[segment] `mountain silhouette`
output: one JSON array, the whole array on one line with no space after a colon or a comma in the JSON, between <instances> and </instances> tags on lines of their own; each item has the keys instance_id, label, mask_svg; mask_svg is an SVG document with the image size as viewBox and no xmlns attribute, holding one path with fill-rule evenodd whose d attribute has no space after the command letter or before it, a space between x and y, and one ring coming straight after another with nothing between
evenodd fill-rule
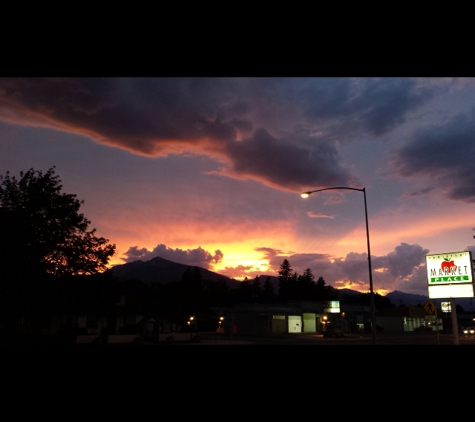
<instances>
[{"instance_id":1,"label":"mountain silhouette","mask_svg":"<svg viewBox=\"0 0 475 422\"><path fill-rule=\"evenodd\" d=\"M113 275L119 279L133 279L141 281L147 284L158 282L165 284L174 281L180 281L184 272L190 268L194 268L195 266L186 265L167 260L159 257L155 257L148 261L137 260L129 263L116 265L111 268ZM240 282L235 280L200 267L196 266L200 271L203 279L214 281L223 281L231 288L237 288Z\"/></svg>"},{"instance_id":2,"label":"mountain silhouette","mask_svg":"<svg viewBox=\"0 0 475 422\"><path fill-rule=\"evenodd\" d=\"M114 266L111 268L113 275L119 279L133 279L141 281L147 284L158 282L165 284L174 281L180 281L184 272L190 268L196 267L178 263L159 257L155 257L147 261L138 260L133 262ZM416 294L407 293L396 290L385 295L391 302L394 306L423 306L428 299L428 296ZM238 288L241 282L228 277L197 266L199 268L203 279L214 281L223 281L231 288ZM278 293L279 280L277 276L260 275L258 278L261 288L269 276L274 288L274 294ZM473 310L475 306L475 299L472 304L472 298L458 298L455 302L467 311ZM362 294L360 292L349 289L336 289L328 285L328 288L338 292L337 297L343 301L346 295ZM449 299L431 299L439 308L441 302L449 301ZM252 283L254 279L250 278L249 281Z\"/></svg>"}]
</instances>

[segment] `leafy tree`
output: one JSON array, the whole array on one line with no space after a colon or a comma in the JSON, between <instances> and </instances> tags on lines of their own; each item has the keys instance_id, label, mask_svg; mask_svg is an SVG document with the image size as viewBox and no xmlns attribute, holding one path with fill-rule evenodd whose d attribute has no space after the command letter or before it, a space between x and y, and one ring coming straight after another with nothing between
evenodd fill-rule
<instances>
[{"instance_id":1,"label":"leafy tree","mask_svg":"<svg viewBox=\"0 0 475 422\"><path fill-rule=\"evenodd\" d=\"M25 173L21 171L19 179L7 173L0 177L0 313L3 324L3 332L8 335L38 335L38 324L56 312L61 313L72 312L75 307L82 307L86 301L89 307L99 307L114 300L105 289L110 283L105 282L108 261L115 252L115 245L109 245L107 239L95 235L96 229L89 230L89 222L79 210L84 201L76 200L76 195L63 193L60 178L54 174L54 166L45 173L31 169ZM85 276L100 276L101 282L95 279L90 289ZM78 280L82 287L75 294L75 287ZM99 290L93 291L92 287L96 281ZM98 299L97 303L90 300L91 295ZM83 296L88 299L80 300Z\"/></svg>"},{"instance_id":2,"label":"leafy tree","mask_svg":"<svg viewBox=\"0 0 475 422\"><path fill-rule=\"evenodd\" d=\"M46 274L55 276L76 275L90 275L105 271L110 258L115 252L115 245L109 245L107 239L95 235L96 229L88 230L90 223L79 210L84 201L77 200L74 194L61 193L62 186L59 177L55 175L54 166L45 173L31 169L25 173L20 171L20 180L8 172L0 178L0 277L40 277Z\"/></svg>"}]
</instances>

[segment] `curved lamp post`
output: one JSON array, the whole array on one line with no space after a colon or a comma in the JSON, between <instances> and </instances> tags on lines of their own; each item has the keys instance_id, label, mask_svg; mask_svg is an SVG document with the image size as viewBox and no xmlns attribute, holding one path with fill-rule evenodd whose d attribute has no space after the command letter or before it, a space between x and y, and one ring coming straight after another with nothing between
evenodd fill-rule
<instances>
[{"instance_id":1,"label":"curved lamp post","mask_svg":"<svg viewBox=\"0 0 475 422\"><path fill-rule=\"evenodd\" d=\"M324 188L311 191L302 192L301 197L306 198L312 193L324 191L329 190L353 190L363 192L364 196L365 213L366 225L367 249L368 259L369 279L370 291L370 304L371 312L372 328L373 344L376 344L376 323L375 312L374 297L372 275L371 257L370 250L369 230L368 221L367 207L366 196L365 188L338 187L331 187L327 188Z\"/></svg>"}]
</instances>

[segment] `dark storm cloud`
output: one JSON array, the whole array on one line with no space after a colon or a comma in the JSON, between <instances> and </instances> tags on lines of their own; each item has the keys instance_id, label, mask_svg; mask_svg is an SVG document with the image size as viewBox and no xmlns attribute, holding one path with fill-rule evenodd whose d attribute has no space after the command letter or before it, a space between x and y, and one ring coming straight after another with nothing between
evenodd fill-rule
<instances>
[{"instance_id":1,"label":"dark storm cloud","mask_svg":"<svg viewBox=\"0 0 475 422\"><path fill-rule=\"evenodd\" d=\"M431 89L424 87L418 87L415 80L403 78L385 78L381 79L364 79L361 94L353 102L354 110L358 112L358 118L361 122L366 130L377 136L392 130L396 126L405 122L405 117L407 113L419 107L432 98L434 93Z\"/></svg>"},{"instance_id":2,"label":"dark storm cloud","mask_svg":"<svg viewBox=\"0 0 475 422\"><path fill-rule=\"evenodd\" d=\"M343 275L345 279L355 283L361 280L368 280L368 262L366 253L358 253L352 252L347 254L344 260L342 259L335 260L334 265L339 269L339 273Z\"/></svg>"},{"instance_id":3,"label":"dark storm cloud","mask_svg":"<svg viewBox=\"0 0 475 422\"><path fill-rule=\"evenodd\" d=\"M238 177L246 176L250 178L261 179L268 184L297 190L307 186L343 185L348 184L358 185L358 182L353 179L349 171L340 165L338 150L332 142L314 139L300 139L298 143L289 143L288 140L277 139L272 136L264 129L258 129L251 138L238 142L229 142L228 149L232 172ZM223 173L230 173L226 169Z\"/></svg>"},{"instance_id":4,"label":"dark storm cloud","mask_svg":"<svg viewBox=\"0 0 475 422\"><path fill-rule=\"evenodd\" d=\"M352 140L357 129L373 136L385 133L404 121L406 113L418 107L432 96L430 89L418 86L413 79L307 78L0 78L0 118L6 122L49 127L85 135L98 142L125 149L137 154L152 156L186 153L202 154L215 157L224 167L218 172L236 178L253 178L276 188L299 189L305 185L315 187L331 184L359 184L340 162L337 142ZM462 187L452 195L464 195Z\"/></svg>"},{"instance_id":5,"label":"dark storm cloud","mask_svg":"<svg viewBox=\"0 0 475 422\"><path fill-rule=\"evenodd\" d=\"M427 272L425 263L424 263L414 269L410 276L403 280L398 283L387 283L386 290L397 290L407 292L412 292L426 296L428 291L427 282Z\"/></svg>"},{"instance_id":6,"label":"dark storm cloud","mask_svg":"<svg viewBox=\"0 0 475 422\"><path fill-rule=\"evenodd\" d=\"M185 265L196 266L207 269L211 268L212 264L219 263L223 257L222 251L218 250L215 251L214 255L200 247L190 250L174 249L166 247L164 244L158 244L151 252L145 248L138 249L138 246L130 247L125 254L125 258L121 258L126 262L133 262L137 260L147 261L155 257L160 257L175 262L185 264Z\"/></svg>"},{"instance_id":7,"label":"dark storm cloud","mask_svg":"<svg viewBox=\"0 0 475 422\"><path fill-rule=\"evenodd\" d=\"M391 275L395 277L406 277L412 274L413 270L417 268L422 264L425 263L425 255L429 253L429 249L424 249L420 246L416 244L410 245L406 243L401 243L399 246L395 247L395 251L390 253L387 255L388 263L388 269Z\"/></svg>"},{"instance_id":8,"label":"dark storm cloud","mask_svg":"<svg viewBox=\"0 0 475 422\"><path fill-rule=\"evenodd\" d=\"M160 142L173 140L191 143L202 137L210 136L216 139L226 139L235 135L235 130L232 123L223 122L223 118L230 117L232 122L247 109L244 103L229 98L235 89L231 81L211 78L79 78L1 78L0 83L0 110L8 109L8 113L1 112L3 120L14 119L14 115L20 119L35 118L38 122L42 117L44 125L70 126L89 133L108 143L146 154L154 155L161 150ZM237 120L237 127L251 127L248 122Z\"/></svg>"},{"instance_id":9,"label":"dark storm cloud","mask_svg":"<svg viewBox=\"0 0 475 422\"><path fill-rule=\"evenodd\" d=\"M304 115L308 120L333 119L342 127L333 124L333 130L340 133L342 128L350 128L354 130L362 130L375 136L379 136L390 131L400 124L404 123L408 113L423 105L434 96L435 92L433 88L419 86L416 80L404 78L362 78L357 80L345 78L329 78L327 79L311 79L306 87L304 107Z\"/></svg>"},{"instance_id":10,"label":"dark storm cloud","mask_svg":"<svg viewBox=\"0 0 475 422\"><path fill-rule=\"evenodd\" d=\"M394 153L392 160L398 174L407 177L426 175L431 177L448 198L455 200L462 200L468 202L475 202L475 174L472 169L475 161L475 119L474 115L459 114L451 119L448 123L429 127L418 130L406 145Z\"/></svg>"}]
</instances>

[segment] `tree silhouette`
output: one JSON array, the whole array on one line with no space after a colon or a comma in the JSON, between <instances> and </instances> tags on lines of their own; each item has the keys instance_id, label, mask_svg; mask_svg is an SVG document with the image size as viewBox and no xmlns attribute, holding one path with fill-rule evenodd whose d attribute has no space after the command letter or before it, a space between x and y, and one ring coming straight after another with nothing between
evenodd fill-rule
<instances>
[{"instance_id":1,"label":"tree silhouette","mask_svg":"<svg viewBox=\"0 0 475 422\"><path fill-rule=\"evenodd\" d=\"M315 284L316 296L317 300L327 300L329 299L328 294L328 290L326 286L326 283L322 276L320 276Z\"/></svg>"},{"instance_id":2,"label":"tree silhouette","mask_svg":"<svg viewBox=\"0 0 475 422\"><path fill-rule=\"evenodd\" d=\"M255 302L259 302L261 297L261 290L259 280L259 276L256 276L253 282L251 287L252 297L252 301Z\"/></svg>"},{"instance_id":3,"label":"tree silhouette","mask_svg":"<svg viewBox=\"0 0 475 422\"><path fill-rule=\"evenodd\" d=\"M77 200L74 194L61 193L62 186L59 177L54 174L54 166L45 173L31 169L25 173L21 172L19 180L8 172L0 178L0 274L2 278L16 275L32 277L50 274L54 276L75 275L89 275L105 271L110 258L115 252L115 245L109 245L107 239L95 235L96 229L88 230L90 223L79 210L84 201Z\"/></svg>"},{"instance_id":4,"label":"tree silhouette","mask_svg":"<svg viewBox=\"0 0 475 422\"><path fill-rule=\"evenodd\" d=\"M261 296L263 304L264 303L273 303L275 299L274 289L272 281L270 276L267 276L266 280L263 287Z\"/></svg>"},{"instance_id":5,"label":"tree silhouette","mask_svg":"<svg viewBox=\"0 0 475 422\"><path fill-rule=\"evenodd\" d=\"M315 294L316 288L314 279L315 278L310 268L307 268L302 275L299 275L297 279L297 290L295 299L304 300L315 300Z\"/></svg>"},{"instance_id":6,"label":"tree silhouette","mask_svg":"<svg viewBox=\"0 0 475 422\"><path fill-rule=\"evenodd\" d=\"M180 295L179 300L181 301L183 309L190 313L195 314L201 313L204 305L203 301L204 289L203 277L199 267L196 266L187 268L182 275L182 279L179 285Z\"/></svg>"},{"instance_id":7,"label":"tree silhouette","mask_svg":"<svg viewBox=\"0 0 475 422\"><path fill-rule=\"evenodd\" d=\"M292 268L288 260L284 259L282 263L278 272L279 281L282 282L282 281L286 281L290 279L292 275Z\"/></svg>"},{"instance_id":8,"label":"tree silhouette","mask_svg":"<svg viewBox=\"0 0 475 422\"><path fill-rule=\"evenodd\" d=\"M278 294L279 300L284 301L290 299L292 296L292 285L293 275L292 268L288 260L284 259L282 263L278 272L279 285L279 289Z\"/></svg>"},{"instance_id":9,"label":"tree silhouette","mask_svg":"<svg viewBox=\"0 0 475 422\"><path fill-rule=\"evenodd\" d=\"M66 291L56 288L61 280L64 287L69 278L82 276L101 275L106 271L109 259L115 252L115 245L109 245L107 239L95 235L96 229L89 230L89 222L79 210L84 201L76 200L76 195L63 193L60 178L54 174L54 166L45 173L31 169L25 173L21 171L19 180L8 173L0 178L0 313L3 317L4 327L16 327L21 317L23 327L33 330L33 325L42 318L47 318L47 314L59 309L64 304L68 303Z\"/></svg>"},{"instance_id":10,"label":"tree silhouette","mask_svg":"<svg viewBox=\"0 0 475 422\"><path fill-rule=\"evenodd\" d=\"M390 299L380 295L379 293L374 293L374 298L375 310L387 309L391 309L395 307L395 306L390 300ZM357 298L358 301L365 304L370 305L371 295L371 293L361 293Z\"/></svg>"},{"instance_id":11,"label":"tree silhouette","mask_svg":"<svg viewBox=\"0 0 475 422\"><path fill-rule=\"evenodd\" d=\"M245 277L243 281L240 282L238 290L238 301L239 301L243 303L249 303L253 301L252 298L253 291L251 282L249 281L248 277Z\"/></svg>"}]
</instances>

